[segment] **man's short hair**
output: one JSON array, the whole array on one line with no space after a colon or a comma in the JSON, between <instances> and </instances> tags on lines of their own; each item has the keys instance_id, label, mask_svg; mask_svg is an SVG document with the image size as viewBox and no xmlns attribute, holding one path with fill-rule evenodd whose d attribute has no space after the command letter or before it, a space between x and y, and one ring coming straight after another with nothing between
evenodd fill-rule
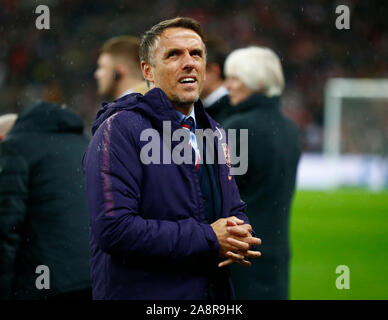
<instances>
[{"instance_id":1,"label":"man's short hair","mask_svg":"<svg viewBox=\"0 0 388 320\"><path fill-rule=\"evenodd\" d=\"M211 36L207 36L206 42L207 58L207 65L214 64L216 64L220 67L221 73L220 75L223 80L225 78L224 73L224 64L227 56L229 52L229 48L225 41L220 37L215 35L209 35Z\"/></svg>"},{"instance_id":2,"label":"man's short hair","mask_svg":"<svg viewBox=\"0 0 388 320\"><path fill-rule=\"evenodd\" d=\"M234 76L238 78L250 89L255 92L259 92L269 97L281 94L284 88L284 77L280 60L276 53L272 50L264 47L252 46L235 50L226 58L224 69L226 76Z\"/></svg>"},{"instance_id":3,"label":"man's short hair","mask_svg":"<svg viewBox=\"0 0 388 320\"><path fill-rule=\"evenodd\" d=\"M141 73L139 56L138 56L140 41L138 38L131 36L116 36L106 41L101 48L100 53L105 53L109 54L115 58L119 58L120 59L127 64L129 68L134 68L136 72Z\"/></svg>"},{"instance_id":4,"label":"man's short hair","mask_svg":"<svg viewBox=\"0 0 388 320\"><path fill-rule=\"evenodd\" d=\"M166 29L171 28L183 28L190 29L197 33L201 38L203 42L205 42L203 32L200 23L196 20L191 18L185 17L176 17L176 18L165 20L155 25L149 30L144 33L141 39L139 52L140 60L145 62L150 63L153 57L153 52L156 46L157 41L160 36Z\"/></svg>"}]
</instances>

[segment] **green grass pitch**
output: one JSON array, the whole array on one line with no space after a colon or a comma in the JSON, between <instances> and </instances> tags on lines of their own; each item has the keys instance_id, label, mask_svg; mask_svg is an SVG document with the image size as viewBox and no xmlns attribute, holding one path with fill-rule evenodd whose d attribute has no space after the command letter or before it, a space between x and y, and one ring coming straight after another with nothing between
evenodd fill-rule
<instances>
[{"instance_id":1,"label":"green grass pitch","mask_svg":"<svg viewBox=\"0 0 388 320\"><path fill-rule=\"evenodd\" d=\"M375 193L363 190L340 190L327 192L307 191L299 191L295 194L290 221L290 235L292 254L290 268L290 299L388 299L388 191ZM350 288L340 290L336 288L336 278L341 275L336 273L337 265L345 265L349 267Z\"/></svg>"}]
</instances>

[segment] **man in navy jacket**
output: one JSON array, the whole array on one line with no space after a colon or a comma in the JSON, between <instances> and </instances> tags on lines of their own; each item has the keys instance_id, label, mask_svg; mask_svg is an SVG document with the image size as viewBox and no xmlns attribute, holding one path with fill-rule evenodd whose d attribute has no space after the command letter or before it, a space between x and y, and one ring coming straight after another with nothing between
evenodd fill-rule
<instances>
[{"instance_id":1,"label":"man in navy jacket","mask_svg":"<svg viewBox=\"0 0 388 320\"><path fill-rule=\"evenodd\" d=\"M179 141L167 141L162 133L165 123L170 123L172 133L182 128L182 121L190 120L194 126L215 131L219 130L219 125L205 113L199 98L205 72L206 52L199 23L189 18L175 18L158 24L144 34L140 48L141 68L145 78L153 88L146 95L130 94L109 104L105 104L98 114L93 129L93 138L84 157L84 168L91 223L91 272L94 299L232 299L234 295L227 265L236 262L248 266L252 264L245 259L260 257L260 252L252 250L252 246L260 244L261 240L251 235L252 229L245 214L246 206L240 198L238 190L226 164L200 164L196 162L179 164L164 161L166 154L160 155L160 160L145 164L140 153L149 142L141 137L148 130L154 130L160 134L157 144L165 154L166 144L171 146L167 149L171 156ZM195 139L191 137L190 150L197 150ZM215 138L214 149L219 147Z\"/></svg>"}]
</instances>

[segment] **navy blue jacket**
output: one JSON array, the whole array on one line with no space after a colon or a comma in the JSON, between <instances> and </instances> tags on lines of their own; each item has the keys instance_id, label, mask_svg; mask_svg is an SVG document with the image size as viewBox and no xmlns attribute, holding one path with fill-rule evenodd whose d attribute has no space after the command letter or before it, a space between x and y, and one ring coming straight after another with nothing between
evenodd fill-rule
<instances>
[{"instance_id":1,"label":"navy blue jacket","mask_svg":"<svg viewBox=\"0 0 388 320\"><path fill-rule=\"evenodd\" d=\"M143 96L139 94L128 95L110 104L105 104L98 114L93 130L93 136L84 158L84 167L89 208L91 219L91 272L94 299L207 299L209 278L219 284L218 290L224 295L220 298L231 299L234 295L228 268L218 268L219 256L219 245L215 234L210 225L205 222L205 212L200 187L198 174L193 164L143 164L140 160L140 150L149 141L140 141L140 135L143 130L153 128L159 131L161 150L163 145L162 134L163 121L171 121L172 131L181 128L176 111L162 90L155 88ZM245 213L247 205L241 200L234 179L230 177L228 165L216 165L222 200L221 217L236 216L248 223ZM199 101L195 106L196 117L214 131L218 124L204 112L202 105ZM180 142L173 140L171 150ZM215 149L219 143L215 138Z\"/></svg>"},{"instance_id":2,"label":"navy blue jacket","mask_svg":"<svg viewBox=\"0 0 388 320\"><path fill-rule=\"evenodd\" d=\"M89 142L83 135L83 124L81 118L71 110L60 105L37 101L20 114L17 121L5 140L0 145L0 300L7 299L29 300L34 299L48 299L56 295L65 294L90 288L89 261L89 218L82 173L81 160ZM40 265L46 265L50 272L50 290L37 290L36 283L38 276L35 269Z\"/></svg>"}]
</instances>

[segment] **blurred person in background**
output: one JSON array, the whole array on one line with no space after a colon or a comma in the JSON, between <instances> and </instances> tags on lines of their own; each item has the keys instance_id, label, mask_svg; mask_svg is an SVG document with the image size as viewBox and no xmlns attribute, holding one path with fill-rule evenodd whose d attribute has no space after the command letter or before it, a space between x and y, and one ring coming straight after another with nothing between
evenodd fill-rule
<instances>
[{"instance_id":1,"label":"blurred person in background","mask_svg":"<svg viewBox=\"0 0 388 320\"><path fill-rule=\"evenodd\" d=\"M100 96L110 100L114 100L131 93L138 92L143 94L147 91L147 87L141 72L139 56L139 39L131 36L117 36L106 41L103 45L100 52L97 63L97 68L94 75L97 81L98 93Z\"/></svg>"},{"instance_id":2,"label":"blurred person in background","mask_svg":"<svg viewBox=\"0 0 388 320\"><path fill-rule=\"evenodd\" d=\"M289 224L290 208L295 187L297 167L301 152L299 133L294 123L282 114L280 106L280 99L284 86L284 78L281 64L279 58L271 49L260 47L249 47L233 51L227 58L225 63L226 85L229 91L231 103L235 109L234 114L224 122L225 129L248 129L248 171L245 175L236 177L242 200L247 203L247 214L255 231L264 239L262 246L262 259L250 269L232 268L233 277L237 299L287 299L288 295L290 248L289 243Z\"/></svg>"},{"instance_id":3,"label":"blurred person in background","mask_svg":"<svg viewBox=\"0 0 388 320\"><path fill-rule=\"evenodd\" d=\"M228 92L224 84L224 64L228 51L225 43L220 39L214 36L209 38L206 42L207 55L206 74L201 95L201 99L207 113L214 119L221 124L223 120L231 109L229 101Z\"/></svg>"},{"instance_id":4,"label":"blurred person in background","mask_svg":"<svg viewBox=\"0 0 388 320\"><path fill-rule=\"evenodd\" d=\"M10 113L12 114L7 114L0 116L0 142L5 139L6 135L12 127L14 124L17 118L17 114Z\"/></svg>"},{"instance_id":5,"label":"blurred person in background","mask_svg":"<svg viewBox=\"0 0 388 320\"><path fill-rule=\"evenodd\" d=\"M65 106L40 102L32 105L21 113L7 137L0 145L0 299L91 299L89 267L89 220L82 173L81 161L88 142L83 135L83 125L79 116ZM35 284L39 274L35 270L40 264L49 268L49 289L38 289Z\"/></svg>"}]
</instances>

